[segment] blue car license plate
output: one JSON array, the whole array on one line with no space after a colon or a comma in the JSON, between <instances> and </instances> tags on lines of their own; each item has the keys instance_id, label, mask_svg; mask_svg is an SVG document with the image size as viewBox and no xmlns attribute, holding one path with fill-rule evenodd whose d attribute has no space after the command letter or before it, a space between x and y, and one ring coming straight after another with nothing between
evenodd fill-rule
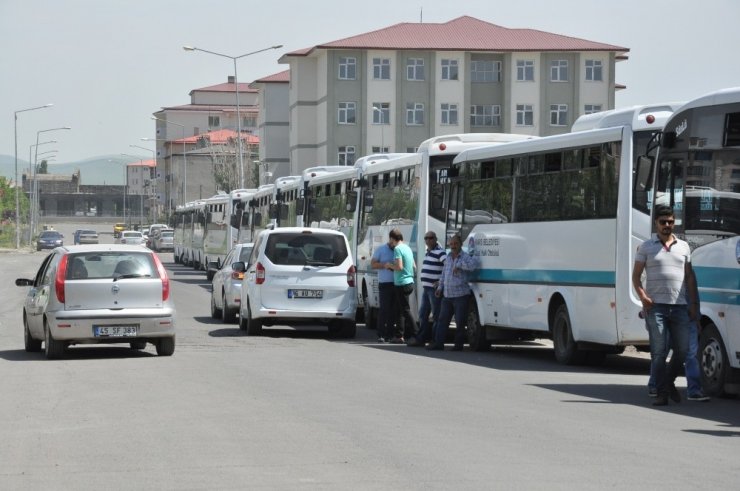
<instances>
[{"instance_id":1,"label":"blue car license plate","mask_svg":"<svg viewBox=\"0 0 740 491\"><path fill-rule=\"evenodd\" d=\"M323 290L301 289L288 289L288 298L308 298L312 299L319 298L323 298Z\"/></svg>"}]
</instances>

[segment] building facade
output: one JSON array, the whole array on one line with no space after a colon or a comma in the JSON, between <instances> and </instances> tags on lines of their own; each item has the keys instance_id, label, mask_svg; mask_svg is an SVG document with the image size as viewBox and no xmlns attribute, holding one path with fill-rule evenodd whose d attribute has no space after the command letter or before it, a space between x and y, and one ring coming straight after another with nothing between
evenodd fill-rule
<instances>
[{"instance_id":1,"label":"building facade","mask_svg":"<svg viewBox=\"0 0 740 491\"><path fill-rule=\"evenodd\" d=\"M615 62L626 58L627 48L528 29L510 29L465 16L443 23L406 23L289 53L279 59L290 66L289 107L290 174L297 174L307 167L323 164L351 165L357 158L371 153L414 151L422 141L436 135L478 132L500 132L544 136L568 132L573 122L582 114L614 108L615 91L621 87L615 81Z\"/></svg>"},{"instance_id":2,"label":"building facade","mask_svg":"<svg viewBox=\"0 0 740 491\"><path fill-rule=\"evenodd\" d=\"M250 86L259 90L258 105L260 109L258 120L258 133L261 143L259 151L260 175L261 184L272 182L279 177L290 175L289 106L289 88L290 76L289 69L254 81Z\"/></svg>"}]
</instances>

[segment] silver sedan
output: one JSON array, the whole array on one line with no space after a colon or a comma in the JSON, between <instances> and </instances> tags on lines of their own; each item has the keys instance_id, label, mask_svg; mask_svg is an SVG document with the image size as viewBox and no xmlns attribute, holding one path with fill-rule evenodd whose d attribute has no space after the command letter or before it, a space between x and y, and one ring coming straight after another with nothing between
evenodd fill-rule
<instances>
[{"instance_id":1,"label":"silver sedan","mask_svg":"<svg viewBox=\"0 0 740 491\"><path fill-rule=\"evenodd\" d=\"M253 248L253 243L246 243L244 244L237 244L227 255L221 268L214 273L212 281L211 306L211 314L212 318L221 318L224 323L230 323L235 321L236 315L239 311L241 299L241 287L244 273L234 271L231 267L233 263L241 261L247 264Z\"/></svg>"}]
</instances>

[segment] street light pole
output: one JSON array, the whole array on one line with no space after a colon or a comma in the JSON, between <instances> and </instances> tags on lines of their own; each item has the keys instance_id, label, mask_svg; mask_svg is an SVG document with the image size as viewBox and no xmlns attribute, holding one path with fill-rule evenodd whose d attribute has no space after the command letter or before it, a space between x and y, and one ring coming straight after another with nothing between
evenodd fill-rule
<instances>
[{"instance_id":1,"label":"street light pole","mask_svg":"<svg viewBox=\"0 0 740 491\"><path fill-rule=\"evenodd\" d=\"M33 171L34 178L32 182L33 190L31 194L32 198L32 211L30 223L30 231L29 235L31 239L29 239L29 246L37 225L35 215L39 212L38 207L38 177L36 171L38 153L39 137L41 133L42 133L60 130L70 130L72 129L68 126L53 128L37 131L36 144Z\"/></svg>"},{"instance_id":2,"label":"street light pole","mask_svg":"<svg viewBox=\"0 0 740 491\"><path fill-rule=\"evenodd\" d=\"M16 249L20 249L20 205L18 187L18 164L17 147L18 145L17 128L18 113L31 111L50 107L54 105L50 103L45 105L14 111L14 131L15 175L15 197L16 215L15 219L16 225Z\"/></svg>"},{"instance_id":3,"label":"street light pole","mask_svg":"<svg viewBox=\"0 0 740 491\"><path fill-rule=\"evenodd\" d=\"M240 188L244 188L244 178L243 155L241 128L241 123L239 97L238 79L237 70L237 60L255 54L270 50L282 48L284 45L277 45L265 48L237 56L231 56L191 46L182 46L185 51L199 51L230 59L233 61L234 69L234 79L236 103L237 131L237 145L239 170Z\"/></svg>"}]
</instances>

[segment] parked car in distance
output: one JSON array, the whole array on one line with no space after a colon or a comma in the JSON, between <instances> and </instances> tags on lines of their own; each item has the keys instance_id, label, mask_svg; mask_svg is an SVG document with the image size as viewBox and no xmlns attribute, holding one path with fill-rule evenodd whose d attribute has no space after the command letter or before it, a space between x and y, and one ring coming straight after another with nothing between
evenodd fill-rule
<instances>
[{"instance_id":1,"label":"parked car in distance","mask_svg":"<svg viewBox=\"0 0 740 491\"><path fill-rule=\"evenodd\" d=\"M126 229L126 224L124 223L115 223L113 229L113 234L114 238L118 238L120 235L120 233Z\"/></svg>"},{"instance_id":2,"label":"parked car in distance","mask_svg":"<svg viewBox=\"0 0 740 491\"><path fill-rule=\"evenodd\" d=\"M170 295L170 284L165 268L155 253L141 246L101 244L58 247L44 259L34 278L20 278L15 281L16 286L29 287L22 313L26 352L39 352L43 348L48 359L61 357L68 346L79 344L126 343L134 350L144 349L147 343L155 344L158 355L171 356L175 348L175 307Z\"/></svg>"},{"instance_id":3,"label":"parked car in distance","mask_svg":"<svg viewBox=\"0 0 740 491\"><path fill-rule=\"evenodd\" d=\"M237 262L248 263L253 247L253 243L236 244L227 255L220 269L216 270L213 275L212 281L211 302L211 317L215 319L220 318L225 323L233 322L239 310L241 301L241 290L244 273L243 271L234 271L232 264Z\"/></svg>"},{"instance_id":4,"label":"parked car in distance","mask_svg":"<svg viewBox=\"0 0 740 491\"><path fill-rule=\"evenodd\" d=\"M175 250L174 249L174 229L160 229L155 237L152 242L152 249L158 252L171 251Z\"/></svg>"},{"instance_id":5,"label":"parked car in distance","mask_svg":"<svg viewBox=\"0 0 740 491\"><path fill-rule=\"evenodd\" d=\"M36 245L36 250L40 251L43 249L52 249L63 245L63 236L60 232L53 230L46 230L42 231L37 240Z\"/></svg>"},{"instance_id":6,"label":"parked car in distance","mask_svg":"<svg viewBox=\"0 0 740 491\"><path fill-rule=\"evenodd\" d=\"M286 227L270 230L264 230L258 235L248 263L238 262L231 266L236 272L245 272L241 291L240 314L240 327L249 335L259 335L262 331L262 326L279 325L323 324L327 326L330 333L340 337L353 338L356 334L356 271L346 236L342 232L326 229L294 227Z\"/></svg>"},{"instance_id":7,"label":"parked car in distance","mask_svg":"<svg viewBox=\"0 0 740 491\"><path fill-rule=\"evenodd\" d=\"M79 229L74 232L74 245L87 244L95 244L99 243L99 237L96 231L88 229Z\"/></svg>"},{"instance_id":8,"label":"parked car in distance","mask_svg":"<svg viewBox=\"0 0 740 491\"><path fill-rule=\"evenodd\" d=\"M127 230L123 230L120 235L116 242L116 243L120 244L131 245L145 245L145 240L141 232L137 231Z\"/></svg>"}]
</instances>

